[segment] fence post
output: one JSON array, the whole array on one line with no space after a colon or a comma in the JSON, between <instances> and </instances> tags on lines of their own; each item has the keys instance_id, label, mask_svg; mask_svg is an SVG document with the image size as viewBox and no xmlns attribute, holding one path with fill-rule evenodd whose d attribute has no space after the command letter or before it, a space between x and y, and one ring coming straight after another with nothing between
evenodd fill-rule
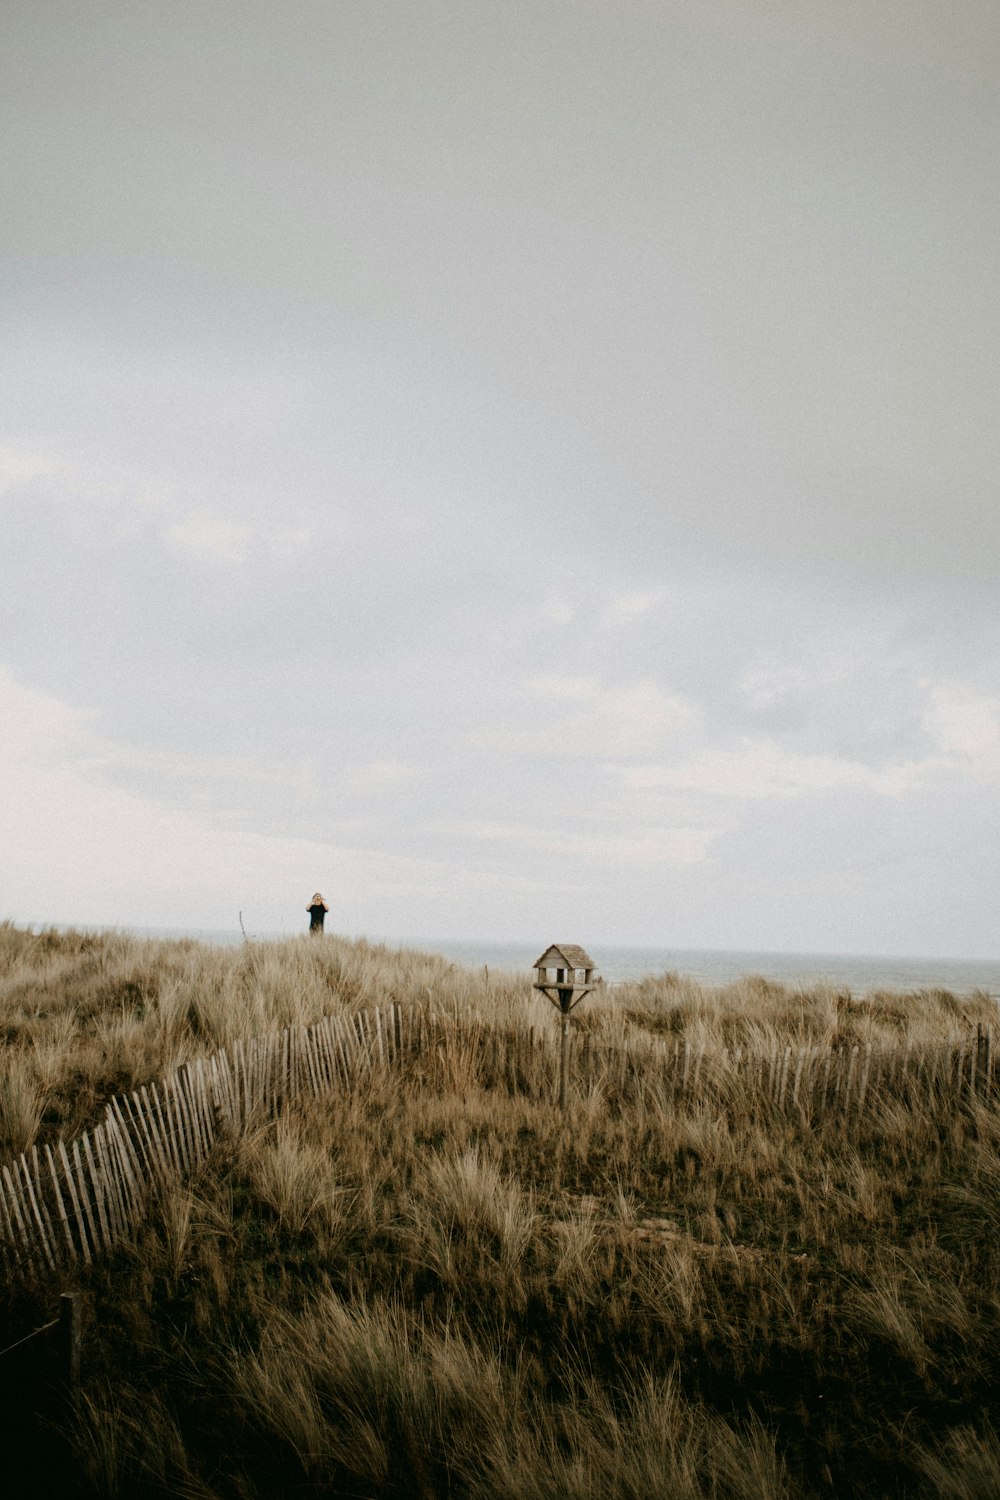
<instances>
[{"instance_id":1,"label":"fence post","mask_svg":"<svg viewBox=\"0 0 1000 1500\"><path fill-rule=\"evenodd\" d=\"M67 1387L72 1392L79 1390L81 1378L81 1314L79 1293L65 1293L60 1296L58 1332L61 1371Z\"/></svg>"}]
</instances>

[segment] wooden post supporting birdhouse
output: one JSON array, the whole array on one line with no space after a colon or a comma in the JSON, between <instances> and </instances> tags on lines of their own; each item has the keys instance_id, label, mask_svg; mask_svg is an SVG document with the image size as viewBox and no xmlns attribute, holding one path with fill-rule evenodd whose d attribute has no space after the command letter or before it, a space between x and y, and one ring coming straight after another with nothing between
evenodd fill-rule
<instances>
[{"instance_id":1,"label":"wooden post supporting birdhouse","mask_svg":"<svg viewBox=\"0 0 1000 1500\"><path fill-rule=\"evenodd\" d=\"M542 993L561 1013L561 1034L559 1100L560 1108L565 1111L569 1052L569 1013L593 990L595 983L595 963L581 946L573 944L559 944L550 946L535 962L536 979L533 987Z\"/></svg>"}]
</instances>

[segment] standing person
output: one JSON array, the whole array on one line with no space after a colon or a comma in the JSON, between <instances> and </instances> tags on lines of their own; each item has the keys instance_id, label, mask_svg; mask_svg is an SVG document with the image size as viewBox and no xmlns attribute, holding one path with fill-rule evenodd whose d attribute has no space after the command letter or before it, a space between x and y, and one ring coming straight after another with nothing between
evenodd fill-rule
<instances>
[{"instance_id":1,"label":"standing person","mask_svg":"<svg viewBox=\"0 0 1000 1500\"><path fill-rule=\"evenodd\" d=\"M309 931L313 934L322 934L324 926L325 915L329 908L321 893L316 892L307 908L310 916L310 924Z\"/></svg>"}]
</instances>

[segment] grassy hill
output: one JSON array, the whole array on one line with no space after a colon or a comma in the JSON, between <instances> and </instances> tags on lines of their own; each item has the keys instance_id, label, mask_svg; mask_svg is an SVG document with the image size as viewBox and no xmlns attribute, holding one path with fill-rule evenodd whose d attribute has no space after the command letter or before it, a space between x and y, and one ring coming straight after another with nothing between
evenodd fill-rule
<instances>
[{"instance_id":1,"label":"grassy hill","mask_svg":"<svg viewBox=\"0 0 1000 1500\"><path fill-rule=\"evenodd\" d=\"M439 958L328 938L224 950L111 936L25 932L0 926L0 1159L94 1125L108 1099L240 1038L392 1001L437 1020L436 1041L344 1092L301 1100L220 1144L196 1174L156 1186L141 1223L116 1252L66 1273L8 1276L0 1348L51 1317L59 1291L80 1290L85 1303L84 1388L70 1409L12 1355L0 1356L2 1450L25 1494L220 1496L583 1497L993 1497L1000 1492L1000 1441L987 1420L1000 1377L1000 1124L995 1100L884 1086L857 1112L779 1107L749 1072L677 1098L653 1066L624 1075L623 1049L660 1042L767 1057L788 1046L928 1047L961 1040L996 1017L991 999L791 991L755 978L715 991L674 975L598 993L574 1017L594 1049L563 1117L553 1103L551 1053L542 1046L515 1067L526 1034L553 1032L557 1018L522 977L461 970Z\"/></svg>"}]
</instances>

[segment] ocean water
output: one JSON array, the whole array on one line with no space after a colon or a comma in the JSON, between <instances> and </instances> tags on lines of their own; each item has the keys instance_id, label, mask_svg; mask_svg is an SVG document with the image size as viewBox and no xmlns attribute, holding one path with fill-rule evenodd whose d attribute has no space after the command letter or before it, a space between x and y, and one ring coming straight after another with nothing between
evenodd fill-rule
<instances>
[{"instance_id":1,"label":"ocean water","mask_svg":"<svg viewBox=\"0 0 1000 1500\"><path fill-rule=\"evenodd\" d=\"M980 989L1000 1000L1000 961L876 955L849 955L632 947L590 945L588 949L606 983L618 983L675 972L712 986L725 985L748 975L758 975L798 988L824 983L859 995L877 990L906 991L941 988L963 995ZM463 967L528 972L544 944L488 941L456 941L432 938L406 939L377 936L372 941L439 954ZM146 936L188 936L219 945L239 944L244 940L240 931L161 930L141 929ZM249 933L258 941L281 940L293 934L275 932Z\"/></svg>"}]
</instances>

